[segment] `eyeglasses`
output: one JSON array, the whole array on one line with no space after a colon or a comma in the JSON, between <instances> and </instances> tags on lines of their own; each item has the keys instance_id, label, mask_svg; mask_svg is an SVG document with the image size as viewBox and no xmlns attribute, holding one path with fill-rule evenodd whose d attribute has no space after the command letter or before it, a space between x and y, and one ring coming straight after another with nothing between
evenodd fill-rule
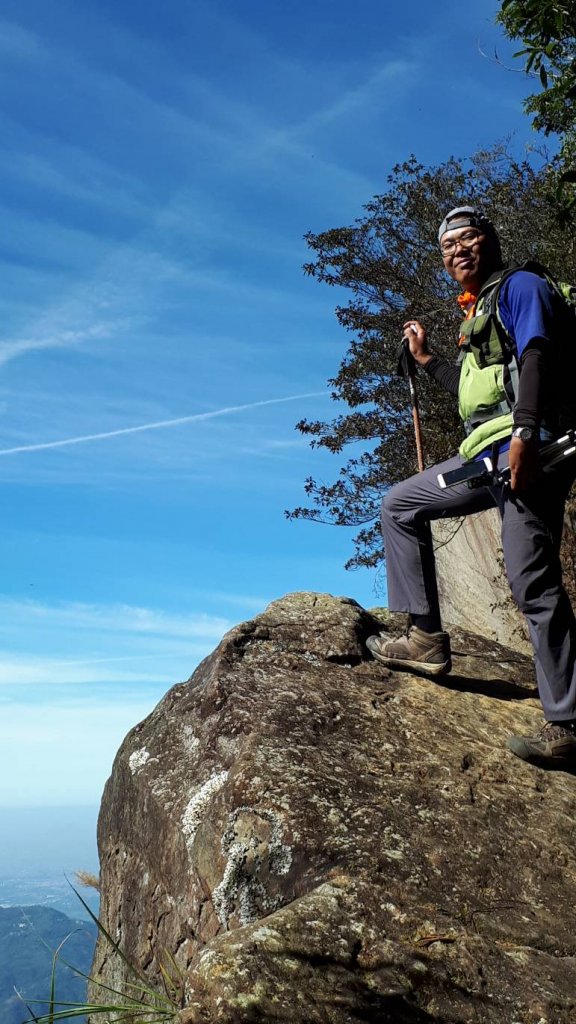
<instances>
[{"instance_id":1,"label":"eyeglasses","mask_svg":"<svg viewBox=\"0 0 576 1024\"><path fill-rule=\"evenodd\" d=\"M440 245L440 250L443 257L451 256L455 253L456 247L460 245L464 248L469 248L482 236L482 232L473 229L466 232L457 238L447 240Z\"/></svg>"}]
</instances>

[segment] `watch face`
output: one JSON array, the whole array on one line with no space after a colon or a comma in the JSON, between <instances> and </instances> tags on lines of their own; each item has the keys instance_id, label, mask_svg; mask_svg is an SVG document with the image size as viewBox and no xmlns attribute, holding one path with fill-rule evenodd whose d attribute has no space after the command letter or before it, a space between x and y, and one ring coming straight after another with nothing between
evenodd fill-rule
<instances>
[{"instance_id":1,"label":"watch face","mask_svg":"<svg viewBox=\"0 0 576 1024\"><path fill-rule=\"evenodd\" d=\"M526 427L524 428L518 428L513 432L515 436L519 438L524 441L528 441L532 440L533 436L533 429Z\"/></svg>"}]
</instances>

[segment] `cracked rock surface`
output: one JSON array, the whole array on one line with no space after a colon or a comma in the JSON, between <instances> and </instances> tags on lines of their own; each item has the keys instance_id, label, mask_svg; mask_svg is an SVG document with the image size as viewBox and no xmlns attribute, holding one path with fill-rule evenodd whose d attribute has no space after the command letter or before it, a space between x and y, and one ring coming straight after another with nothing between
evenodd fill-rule
<instances>
[{"instance_id":1,"label":"cracked rock surface","mask_svg":"<svg viewBox=\"0 0 576 1024\"><path fill-rule=\"evenodd\" d=\"M104 794L99 823L103 923L129 959L160 989L162 969L175 961L184 986L180 1024L290 1021L294 1024L350 1024L357 1021L409 1024L572 1024L576 1021L576 779L566 771L544 771L519 761L504 748L507 734L535 730L542 721L529 658L459 630L453 630L454 666L451 675L439 681L387 670L368 655L364 639L384 625L350 599L303 593L277 600L260 616L233 629L187 682L173 687L148 718L129 733L118 754ZM100 938L92 973L111 988L120 988L127 977L124 961Z\"/></svg>"}]
</instances>

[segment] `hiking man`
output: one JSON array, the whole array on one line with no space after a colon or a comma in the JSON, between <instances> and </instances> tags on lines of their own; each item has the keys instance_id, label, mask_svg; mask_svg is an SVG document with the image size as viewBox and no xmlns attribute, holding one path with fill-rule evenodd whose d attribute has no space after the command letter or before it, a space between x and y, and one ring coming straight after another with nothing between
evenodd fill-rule
<instances>
[{"instance_id":1,"label":"hiking man","mask_svg":"<svg viewBox=\"0 0 576 1024\"><path fill-rule=\"evenodd\" d=\"M451 667L450 639L441 624L430 521L448 516L460 516L498 507L502 521L502 541L506 571L513 595L527 621L534 652L539 693L546 723L536 736L509 736L508 749L526 761L576 762L576 619L563 586L559 555L565 500L576 474L576 459L567 459L542 481L538 455L541 441L552 439L563 431L558 356L562 333L568 329L567 306L544 276L521 269L506 274L497 233L490 221L471 205L450 210L439 230L438 239L445 270L463 289L458 301L466 315L460 341L464 355L456 366L430 352L425 328L416 320L407 321L403 329L416 364L458 398L467 433L458 455L391 488L383 501L382 518L390 609L409 613L408 635L393 641L383 635L368 638L368 646L374 657L390 667L415 669L432 676L448 672ZM493 454L497 444L499 467L510 466L510 484L491 484L471 489L464 482L442 490L437 476L460 467L462 462Z\"/></svg>"}]
</instances>

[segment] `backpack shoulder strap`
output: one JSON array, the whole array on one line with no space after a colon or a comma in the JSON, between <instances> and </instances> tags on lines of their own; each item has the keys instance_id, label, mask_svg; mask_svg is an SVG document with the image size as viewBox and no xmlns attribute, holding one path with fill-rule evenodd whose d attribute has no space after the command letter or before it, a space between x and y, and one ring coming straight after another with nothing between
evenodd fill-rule
<instances>
[{"instance_id":1,"label":"backpack shoulder strap","mask_svg":"<svg viewBox=\"0 0 576 1024\"><path fill-rule=\"evenodd\" d=\"M521 263L511 261L490 276L481 288L478 298L477 303L481 303L481 309L483 313L494 315L498 325L507 337L507 333L500 317L498 302L501 288L505 281L515 273L519 271L525 271L537 275L545 280L564 298L561 286L544 266L535 260L528 260Z\"/></svg>"},{"instance_id":2,"label":"backpack shoulder strap","mask_svg":"<svg viewBox=\"0 0 576 1024\"><path fill-rule=\"evenodd\" d=\"M497 316L498 308L498 298L501 287L505 280L518 270L528 269L526 264L519 264L515 261L511 261L499 269L488 278L483 284L477 299L477 304L481 302L482 311Z\"/></svg>"},{"instance_id":3,"label":"backpack shoulder strap","mask_svg":"<svg viewBox=\"0 0 576 1024\"><path fill-rule=\"evenodd\" d=\"M512 408L516 402L519 386L519 367L518 360L512 340L504 324L500 314L498 303L501 288L505 281L513 274L522 270L536 275L546 280L556 291L560 292L559 286L543 265L535 261L528 260L520 264L516 262L511 262L491 276L483 285L478 298L478 302L482 297L482 311L493 316L495 325L505 361L505 379L504 383L509 402Z\"/></svg>"}]
</instances>

